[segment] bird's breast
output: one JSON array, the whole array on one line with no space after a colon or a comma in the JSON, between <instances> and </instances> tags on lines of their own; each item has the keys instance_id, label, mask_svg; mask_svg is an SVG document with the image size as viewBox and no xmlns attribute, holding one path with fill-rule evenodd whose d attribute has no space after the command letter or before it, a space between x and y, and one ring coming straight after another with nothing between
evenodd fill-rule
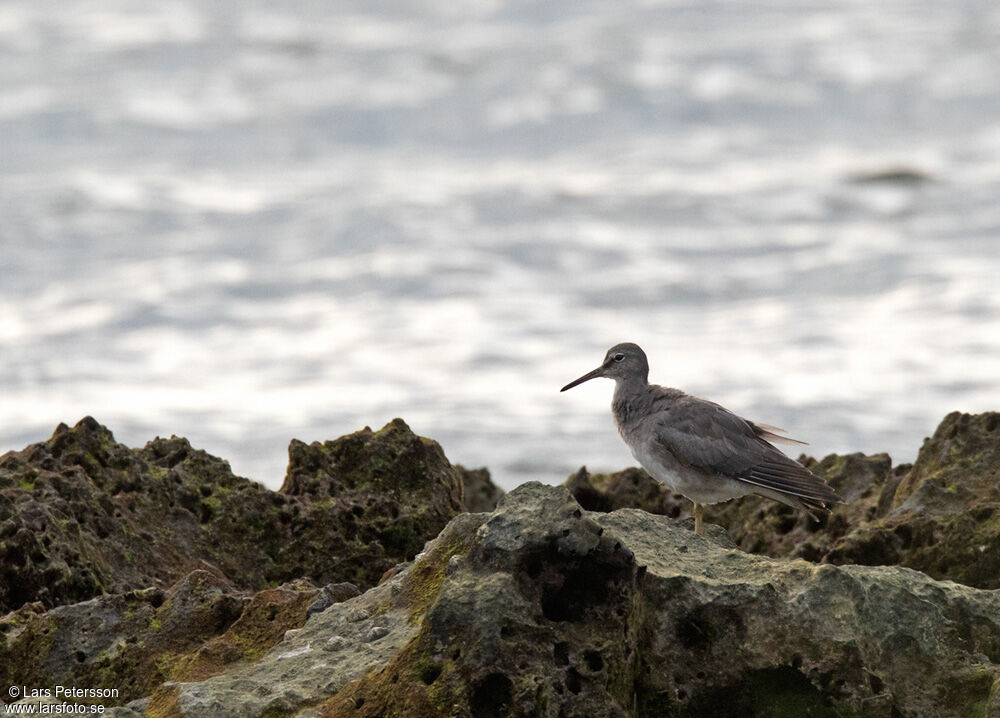
<instances>
[{"instance_id":1,"label":"bird's breast","mask_svg":"<svg viewBox=\"0 0 1000 718\"><path fill-rule=\"evenodd\" d=\"M750 493L750 486L709 471L702 470L683 464L664 448L654 451L640 441L631 442L623 431L622 434L634 458L653 478L667 486L670 490L701 504L713 504Z\"/></svg>"},{"instance_id":2,"label":"bird's breast","mask_svg":"<svg viewBox=\"0 0 1000 718\"><path fill-rule=\"evenodd\" d=\"M687 484L684 473L679 465L670 456L661 456L645 449L643 446L629 443L629 448L636 461L655 479L677 493L686 493L682 490Z\"/></svg>"}]
</instances>

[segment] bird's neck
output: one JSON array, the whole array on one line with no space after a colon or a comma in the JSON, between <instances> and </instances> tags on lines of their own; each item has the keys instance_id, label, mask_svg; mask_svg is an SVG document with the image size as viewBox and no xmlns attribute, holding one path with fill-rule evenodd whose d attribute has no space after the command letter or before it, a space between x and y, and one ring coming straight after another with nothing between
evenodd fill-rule
<instances>
[{"instance_id":1,"label":"bird's neck","mask_svg":"<svg viewBox=\"0 0 1000 718\"><path fill-rule=\"evenodd\" d=\"M640 405L648 393L649 384L645 378L637 377L617 379L612 404L612 408L618 427L626 426L641 410Z\"/></svg>"}]
</instances>

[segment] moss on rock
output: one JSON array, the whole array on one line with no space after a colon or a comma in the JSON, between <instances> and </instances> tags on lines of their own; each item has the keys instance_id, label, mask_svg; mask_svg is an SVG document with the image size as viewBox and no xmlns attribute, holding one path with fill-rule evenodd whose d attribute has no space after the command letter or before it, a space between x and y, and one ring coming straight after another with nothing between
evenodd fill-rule
<instances>
[{"instance_id":1,"label":"moss on rock","mask_svg":"<svg viewBox=\"0 0 1000 718\"><path fill-rule=\"evenodd\" d=\"M980 588L1000 589L1000 414L992 412L976 415L956 413L946 416L931 438L925 441L914 464L899 476L898 486L887 486L878 503L880 508L869 521L857 523L831 546L823 559L832 563L897 564L920 570L935 578L952 580Z\"/></svg>"},{"instance_id":2,"label":"moss on rock","mask_svg":"<svg viewBox=\"0 0 1000 718\"><path fill-rule=\"evenodd\" d=\"M187 681L202 680L222 672L229 666L242 661L251 662L258 660L271 648L281 640L287 631L299 628L305 623L307 609L319 590L310 583L305 581L259 592L252 597L237 620L230 625L222 634L206 642L196 651L175 662L170 679Z\"/></svg>"},{"instance_id":3,"label":"moss on rock","mask_svg":"<svg viewBox=\"0 0 1000 718\"><path fill-rule=\"evenodd\" d=\"M388 621L417 619L416 631L393 655L369 662L367 671L337 688L314 712L321 716L476 716L645 715L694 717L728 713L756 716L858 716L884 718L900 715L964 716L991 714L998 700L1000 625L994 620L1000 601L995 594L932 580L906 569L822 566L752 556L696 535L675 521L634 510L587 515L559 488L530 484L511 491L494 514L458 517L411 567L378 587L381 597L359 597L388 607ZM323 645L319 625L268 655L300 645ZM255 671L226 677L226 686L248 686L263 673ZM183 688L204 707L216 688ZM342 620L327 624L347 651ZM318 683L309 704L324 691Z\"/></svg>"},{"instance_id":4,"label":"moss on rock","mask_svg":"<svg viewBox=\"0 0 1000 718\"><path fill-rule=\"evenodd\" d=\"M0 619L3 642L0 646L0 680L7 685L68 685L119 689L118 700L100 699L102 705L119 705L151 694L166 681L203 680L237 663L257 661L288 632L305 624L307 608L319 591L306 580L248 595L210 571L200 570L190 573L166 592L156 589L103 597L43 612L38 604L14 612Z\"/></svg>"},{"instance_id":5,"label":"moss on rock","mask_svg":"<svg viewBox=\"0 0 1000 718\"><path fill-rule=\"evenodd\" d=\"M1000 413L973 415L955 413L947 415L932 437L926 440L915 463L893 467L887 454L830 455L819 461L803 455L799 460L828 483L847 501L815 522L803 513L766 499L751 496L706 508L706 520L725 526L734 542L744 550L776 557L795 557L838 564L901 565L920 570L935 578L949 579L980 588L1000 588ZM636 467L611 474L590 474L583 468L564 483L584 507L601 512L630 507L674 517L688 517L691 503L674 494Z\"/></svg>"},{"instance_id":6,"label":"moss on rock","mask_svg":"<svg viewBox=\"0 0 1000 718\"><path fill-rule=\"evenodd\" d=\"M204 679L234 665L258 660L291 629L302 626L319 585L349 582L367 589L389 569L412 557L461 510L461 478L435 442L415 435L398 419L376 433L368 429L334 441L309 446L292 441L286 492L275 492L232 473L227 462L195 449L184 438L155 439L137 451L118 444L108 430L89 417L71 428L61 424L49 440L0 457L0 611L19 609L0 620L0 680L17 685L70 684L119 688L121 702L148 695L164 681Z\"/></svg>"},{"instance_id":7,"label":"moss on rock","mask_svg":"<svg viewBox=\"0 0 1000 718\"><path fill-rule=\"evenodd\" d=\"M461 478L436 442L415 435L399 418L377 432L366 429L333 441L308 445L292 440L288 476L280 493L232 473L227 462L195 449L184 438L155 439L137 451L116 443L111 432L88 416L72 428L60 425L49 440L0 456L0 613L36 600L49 608L107 593L120 593L152 586L166 587L203 564L217 568L240 588L256 590L305 577L320 585L348 581L365 588L374 584L386 569L411 557L461 509Z\"/></svg>"}]
</instances>

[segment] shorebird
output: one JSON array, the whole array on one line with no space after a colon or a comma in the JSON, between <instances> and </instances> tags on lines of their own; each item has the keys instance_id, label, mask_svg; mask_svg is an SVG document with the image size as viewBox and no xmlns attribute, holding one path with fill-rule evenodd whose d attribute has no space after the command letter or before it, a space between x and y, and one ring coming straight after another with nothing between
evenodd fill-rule
<instances>
[{"instance_id":1,"label":"shorebird","mask_svg":"<svg viewBox=\"0 0 1000 718\"><path fill-rule=\"evenodd\" d=\"M656 479L694 503L695 533L702 534L704 506L751 494L757 494L806 512L817 521L811 510L829 511L827 504L843 502L841 498L817 476L773 446L773 442L800 444L806 443L783 436L784 429L744 419L715 403L687 394L680 390L648 383L648 357L635 343L620 343L609 349L601 366L562 387L562 392L598 376L614 379L616 384L611 408L618 430L636 460Z\"/></svg>"}]
</instances>

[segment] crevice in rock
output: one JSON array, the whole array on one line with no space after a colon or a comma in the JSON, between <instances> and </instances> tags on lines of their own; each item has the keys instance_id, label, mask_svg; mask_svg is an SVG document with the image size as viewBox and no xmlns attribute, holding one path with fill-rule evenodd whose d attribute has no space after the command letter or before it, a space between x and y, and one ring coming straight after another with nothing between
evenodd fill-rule
<instances>
[{"instance_id":1,"label":"crevice in rock","mask_svg":"<svg viewBox=\"0 0 1000 718\"><path fill-rule=\"evenodd\" d=\"M470 701L471 715L477 718L501 718L509 713L513 686L510 679L504 674L496 672L488 675L474 685Z\"/></svg>"}]
</instances>

